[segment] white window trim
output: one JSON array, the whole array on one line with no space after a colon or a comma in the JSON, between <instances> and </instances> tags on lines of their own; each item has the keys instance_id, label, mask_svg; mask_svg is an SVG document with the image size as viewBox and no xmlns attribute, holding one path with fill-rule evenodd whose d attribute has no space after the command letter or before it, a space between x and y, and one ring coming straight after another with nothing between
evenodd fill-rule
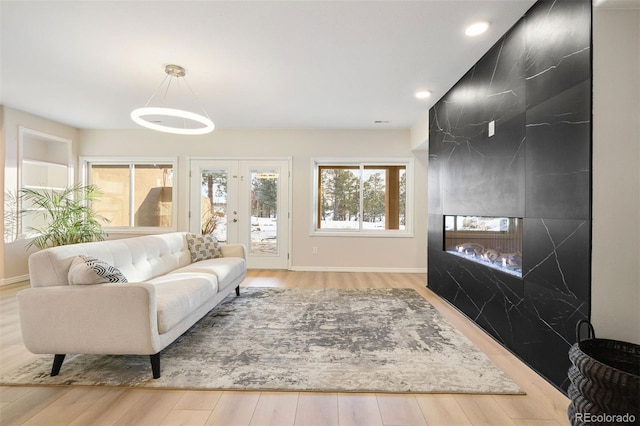
<instances>
[{"instance_id":1,"label":"white window trim","mask_svg":"<svg viewBox=\"0 0 640 426\"><path fill-rule=\"evenodd\" d=\"M170 227L152 227L130 226L102 226L106 231L112 233L125 234L129 233L134 234L151 234L171 232L177 231L177 227L178 201L179 197L178 190L179 186L178 181L178 157L80 157L80 162L81 178L84 185L90 184L89 164L108 165L154 164L159 163L171 164L173 168L172 217L172 223Z\"/></svg>"},{"instance_id":2,"label":"white window trim","mask_svg":"<svg viewBox=\"0 0 640 426\"><path fill-rule=\"evenodd\" d=\"M67 181L64 187L71 187L74 183L74 168L72 158L72 139L21 126L18 126L18 133L17 170L17 195L25 186L25 162L30 160L25 156L25 145L30 137L34 137L45 143L50 142L61 143L65 145L65 154L66 158L64 163L55 161L50 163L43 159L32 161L46 165L53 165L67 168ZM31 238L36 235L29 236L25 234L24 223L24 217L21 197L17 197L15 209L16 219L15 228L12 233L14 240ZM36 188L40 189L61 189L63 188L46 186Z\"/></svg>"},{"instance_id":3,"label":"white window trim","mask_svg":"<svg viewBox=\"0 0 640 426\"><path fill-rule=\"evenodd\" d=\"M311 205L312 211L310 236L327 237L366 237L389 238L410 238L414 237L413 225L414 221L414 162L413 158L404 158L399 157L395 158L311 158L311 167L313 171L312 187L310 192L312 195ZM374 166L378 165L383 166L403 165L406 166L406 205L405 209L407 216L404 230L382 230L376 231L372 230L348 229L341 230L333 229L329 230L317 229L316 225L318 222L318 198L319 166L328 166L326 165L343 166L351 165L350 166L358 165Z\"/></svg>"}]
</instances>

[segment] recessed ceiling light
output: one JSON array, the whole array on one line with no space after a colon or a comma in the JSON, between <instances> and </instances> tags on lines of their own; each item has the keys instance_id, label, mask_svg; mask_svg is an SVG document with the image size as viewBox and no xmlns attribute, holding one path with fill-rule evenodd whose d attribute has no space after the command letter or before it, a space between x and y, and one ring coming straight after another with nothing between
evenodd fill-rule
<instances>
[{"instance_id":1,"label":"recessed ceiling light","mask_svg":"<svg viewBox=\"0 0 640 426\"><path fill-rule=\"evenodd\" d=\"M414 96L418 99L425 99L430 97L432 92L425 90L424 91L420 91L416 92Z\"/></svg>"},{"instance_id":2,"label":"recessed ceiling light","mask_svg":"<svg viewBox=\"0 0 640 426\"><path fill-rule=\"evenodd\" d=\"M476 22L466 28L465 33L468 36L476 36L481 34L485 32L489 27L489 23L487 22Z\"/></svg>"}]
</instances>

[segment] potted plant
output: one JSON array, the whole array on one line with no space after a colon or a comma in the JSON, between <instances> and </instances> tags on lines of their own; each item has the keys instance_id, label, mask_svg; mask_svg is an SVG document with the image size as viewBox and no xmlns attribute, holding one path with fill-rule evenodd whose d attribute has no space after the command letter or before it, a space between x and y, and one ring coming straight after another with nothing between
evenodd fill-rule
<instances>
[{"instance_id":1,"label":"potted plant","mask_svg":"<svg viewBox=\"0 0 640 426\"><path fill-rule=\"evenodd\" d=\"M103 240L107 234L103 231L101 223L109 223L108 219L98 214L90 208L90 203L102 194L96 186L77 184L60 190L24 188L20 190L20 198L23 206L29 206L23 209L21 213L39 216L43 219L42 225L27 228L28 232L37 235L34 239L28 243L27 247L35 246L40 249L48 247Z\"/></svg>"}]
</instances>

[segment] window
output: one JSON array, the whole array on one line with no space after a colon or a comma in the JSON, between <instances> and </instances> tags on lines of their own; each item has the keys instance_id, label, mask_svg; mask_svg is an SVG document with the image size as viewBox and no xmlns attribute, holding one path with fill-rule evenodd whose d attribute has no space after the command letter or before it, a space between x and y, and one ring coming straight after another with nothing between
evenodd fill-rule
<instances>
[{"instance_id":1,"label":"window","mask_svg":"<svg viewBox=\"0 0 640 426\"><path fill-rule=\"evenodd\" d=\"M49 192L58 191L68 187L72 183L71 152L72 140L26 128L20 126L19 131L20 180L18 189L25 189L44 190ZM7 243L19 238L32 238L39 234L34 230L47 225L45 217L39 214L29 214L41 209L31 205L24 204L19 198L19 193L5 191L5 220L4 239Z\"/></svg>"},{"instance_id":2,"label":"window","mask_svg":"<svg viewBox=\"0 0 640 426\"><path fill-rule=\"evenodd\" d=\"M339 232L353 232L376 235L385 234L409 234L409 219L407 215L409 202L408 179L410 168L410 160L399 162L375 162L315 161L314 231L318 233Z\"/></svg>"},{"instance_id":3,"label":"window","mask_svg":"<svg viewBox=\"0 0 640 426\"><path fill-rule=\"evenodd\" d=\"M86 174L88 182L97 186L102 194L99 200L91 205L94 210L108 219L107 228L149 228L176 229L175 220L176 214L174 180L176 169L176 158L164 158L153 160L132 160L84 159Z\"/></svg>"}]
</instances>

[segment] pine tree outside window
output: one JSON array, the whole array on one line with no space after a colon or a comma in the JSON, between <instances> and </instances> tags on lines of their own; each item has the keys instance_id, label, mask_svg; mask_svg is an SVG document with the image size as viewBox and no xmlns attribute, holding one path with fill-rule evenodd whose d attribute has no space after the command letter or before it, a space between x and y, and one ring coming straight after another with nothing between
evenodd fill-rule
<instances>
[{"instance_id":1,"label":"pine tree outside window","mask_svg":"<svg viewBox=\"0 0 640 426\"><path fill-rule=\"evenodd\" d=\"M410 171L410 161L394 162L365 162L349 163L345 161L333 161L315 161L314 232L319 234L331 232L356 232L360 234L408 234L410 230L408 226L407 208L408 198L407 177Z\"/></svg>"}]
</instances>

